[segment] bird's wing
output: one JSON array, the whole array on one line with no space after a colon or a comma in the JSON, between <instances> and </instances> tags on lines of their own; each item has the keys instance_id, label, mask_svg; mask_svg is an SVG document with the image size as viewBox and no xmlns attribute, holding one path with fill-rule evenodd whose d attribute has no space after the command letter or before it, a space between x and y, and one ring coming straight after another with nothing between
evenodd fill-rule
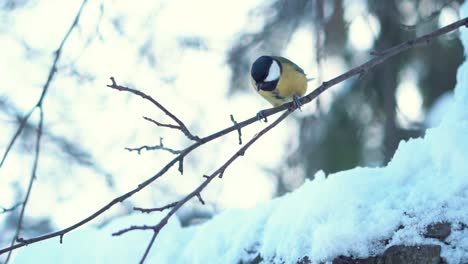
<instances>
[{"instance_id":1,"label":"bird's wing","mask_svg":"<svg viewBox=\"0 0 468 264\"><path fill-rule=\"evenodd\" d=\"M298 65L286 58L277 56L272 57L276 59L279 61L284 63L288 63L291 64L294 69L295 70L303 74L305 74L304 70L298 66Z\"/></svg>"}]
</instances>

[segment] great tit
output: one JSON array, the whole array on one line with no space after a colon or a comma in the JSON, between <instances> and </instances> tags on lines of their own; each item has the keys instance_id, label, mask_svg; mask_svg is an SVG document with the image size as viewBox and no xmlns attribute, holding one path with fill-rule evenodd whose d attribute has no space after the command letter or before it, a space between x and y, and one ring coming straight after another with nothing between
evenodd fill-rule
<instances>
[{"instance_id":1,"label":"great tit","mask_svg":"<svg viewBox=\"0 0 468 264\"><path fill-rule=\"evenodd\" d=\"M307 79L303 69L291 61L283 57L275 56L261 56L255 60L251 68L251 82L256 91L261 95L275 107L291 101L294 102L295 107L300 108L301 104L300 103L299 98L305 94L307 89ZM263 114L259 113L260 117Z\"/></svg>"}]
</instances>

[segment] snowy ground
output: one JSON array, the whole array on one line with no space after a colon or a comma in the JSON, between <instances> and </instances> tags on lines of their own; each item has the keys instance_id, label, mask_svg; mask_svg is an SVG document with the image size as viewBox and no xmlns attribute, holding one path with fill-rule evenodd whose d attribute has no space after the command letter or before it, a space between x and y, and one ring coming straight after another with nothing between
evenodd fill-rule
<instances>
[{"instance_id":1,"label":"snowy ground","mask_svg":"<svg viewBox=\"0 0 468 264\"><path fill-rule=\"evenodd\" d=\"M205 224L182 229L176 219L172 220L160 234L148 258L148 263L236 263L242 259L251 259L255 255L249 255L248 250L255 250L266 258L280 259L292 264L299 258L306 255L313 261L329 261L339 255L362 257L381 253L391 245L438 244L442 246L442 256L450 263L468 263L468 229L463 229L459 223L468 224L468 66L466 61L459 69L454 97L439 126L429 130L424 138L401 143L392 161L384 168L359 168L330 175L326 178L322 172L317 173L315 180L306 182L302 187L292 193L251 209L227 210ZM165 214L135 215L114 221L102 229L83 228L64 236L64 244L60 245L57 239L31 245L17 251L13 263L35 263L38 259L43 263L134 263L139 260L149 240L151 232L132 232L119 237L109 235L122 228L137 224L154 224ZM442 221L452 222L452 233L447 239L448 245L423 236L424 229L429 224ZM468 48L468 30L463 28L461 36L464 45ZM463 18L468 14L468 5L465 3ZM381 242L387 239L391 242L386 245Z\"/></svg>"}]
</instances>

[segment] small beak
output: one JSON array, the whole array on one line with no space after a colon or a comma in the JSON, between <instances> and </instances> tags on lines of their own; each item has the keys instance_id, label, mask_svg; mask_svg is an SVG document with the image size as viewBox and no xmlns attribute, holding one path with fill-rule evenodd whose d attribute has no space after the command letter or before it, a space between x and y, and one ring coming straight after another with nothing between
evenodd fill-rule
<instances>
[{"instance_id":1,"label":"small beak","mask_svg":"<svg viewBox=\"0 0 468 264\"><path fill-rule=\"evenodd\" d=\"M262 88L264 85L264 83L263 82L259 82L258 84L257 82L256 88L257 86L257 90L258 92L261 88L262 90Z\"/></svg>"}]
</instances>

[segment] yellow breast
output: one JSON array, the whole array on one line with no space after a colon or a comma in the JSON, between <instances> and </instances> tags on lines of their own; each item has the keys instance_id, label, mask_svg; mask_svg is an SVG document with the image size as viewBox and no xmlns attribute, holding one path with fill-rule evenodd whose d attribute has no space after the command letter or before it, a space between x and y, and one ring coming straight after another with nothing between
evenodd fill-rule
<instances>
[{"instance_id":1,"label":"yellow breast","mask_svg":"<svg viewBox=\"0 0 468 264\"><path fill-rule=\"evenodd\" d=\"M307 89L307 79L304 73L300 72L296 69L294 64L286 63L282 63L282 71L278 83L276 87L273 91L266 91L260 90L257 92L261 95L275 107L291 101L292 101L294 96L302 96L306 93ZM255 81L252 80L253 87L255 87ZM281 61L282 58L274 57Z\"/></svg>"}]
</instances>

